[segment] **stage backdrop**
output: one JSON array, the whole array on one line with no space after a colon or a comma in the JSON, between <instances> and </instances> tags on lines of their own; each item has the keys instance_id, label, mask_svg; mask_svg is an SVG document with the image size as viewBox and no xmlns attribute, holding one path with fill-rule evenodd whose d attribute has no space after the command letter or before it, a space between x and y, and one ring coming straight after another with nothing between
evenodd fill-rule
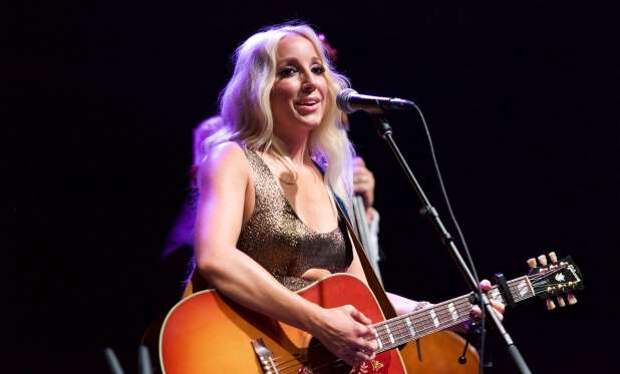
<instances>
[{"instance_id":1,"label":"stage backdrop","mask_svg":"<svg viewBox=\"0 0 620 374\"><path fill-rule=\"evenodd\" d=\"M574 257L584 273L586 288L576 306L547 313L541 300L506 312L506 325L535 373L611 372L611 351L603 342L619 322L614 307L618 242L618 59L612 12L586 7L511 4L491 6L381 3L348 5L315 3L299 8L289 2L264 1L245 4L138 2L54 3L27 10L30 22L13 23L25 32L13 45L16 53L2 63L10 98L27 99L10 120L27 141L17 161L20 199L9 202L8 216L20 225L10 247L10 297L5 304L12 316L6 323L12 335L6 354L13 358L18 372L108 372L103 357L103 347L114 347L127 371L135 373L138 341L147 325L170 307L178 295L189 254L185 249L162 261L161 253L168 233L188 195L192 127L217 111L217 96L231 73L231 54L241 41L262 26L298 18L314 24L338 50L338 68L350 77L354 88L363 93L402 97L416 101L427 117L449 195L481 277L501 271L511 278L527 272L525 259L551 250ZM381 266L387 288L414 298L436 301L466 293L466 287L448 254L418 211L419 207L395 160L362 113L351 116L351 136L376 178L376 207L381 215L380 242L386 258ZM443 200L420 119L412 112L391 117L395 138L452 233L456 235ZM495 364L492 373L516 373L494 330L490 332L489 358Z\"/></svg>"}]
</instances>

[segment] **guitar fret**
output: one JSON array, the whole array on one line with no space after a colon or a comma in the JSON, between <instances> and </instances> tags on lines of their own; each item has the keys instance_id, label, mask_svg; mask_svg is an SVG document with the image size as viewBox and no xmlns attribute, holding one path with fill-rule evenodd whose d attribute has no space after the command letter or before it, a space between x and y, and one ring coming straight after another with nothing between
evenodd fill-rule
<instances>
[{"instance_id":1,"label":"guitar fret","mask_svg":"<svg viewBox=\"0 0 620 374\"><path fill-rule=\"evenodd\" d=\"M434 309L431 309L429 312L429 314L432 320L435 327L438 327L440 323L436 313Z\"/></svg>"},{"instance_id":2,"label":"guitar fret","mask_svg":"<svg viewBox=\"0 0 620 374\"><path fill-rule=\"evenodd\" d=\"M405 319L405 323L407 327L409 333L413 338L415 335L415 330L410 318L411 317L406 317Z\"/></svg>"},{"instance_id":3,"label":"guitar fret","mask_svg":"<svg viewBox=\"0 0 620 374\"><path fill-rule=\"evenodd\" d=\"M527 276L524 276L507 282L508 288L511 294L514 301L517 302L531 297L535 295L533 288L529 279ZM498 287L494 286L487 294L491 300L503 303L505 304L506 302L504 295L502 295Z\"/></svg>"},{"instance_id":4,"label":"guitar fret","mask_svg":"<svg viewBox=\"0 0 620 374\"><path fill-rule=\"evenodd\" d=\"M395 341L393 336L389 327L389 324L386 324L385 326L386 332L389 338L391 344L394 344Z\"/></svg>"},{"instance_id":5,"label":"guitar fret","mask_svg":"<svg viewBox=\"0 0 620 374\"><path fill-rule=\"evenodd\" d=\"M530 293L531 291L531 296L535 296L536 294L535 290L534 290L533 286L529 277L525 276L524 278L529 288Z\"/></svg>"},{"instance_id":6,"label":"guitar fret","mask_svg":"<svg viewBox=\"0 0 620 374\"><path fill-rule=\"evenodd\" d=\"M377 342L378 347L378 351L381 351L383 349L383 345L381 337L379 336L377 331L375 331L375 338Z\"/></svg>"},{"instance_id":7,"label":"guitar fret","mask_svg":"<svg viewBox=\"0 0 620 374\"><path fill-rule=\"evenodd\" d=\"M457 320L459 316L457 311L454 305L454 303L450 303L448 306L448 309L453 320L453 321Z\"/></svg>"},{"instance_id":8,"label":"guitar fret","mask_svg":"<svg viewBox=\"0 0 620 374\"><path fill-rule=\"evenodd\" d=\"M511 291L514 300L521 300L526 299L535 295L535 293L527 276L525 276L513 280L508 282L510 291Z\"/></svg>"}]
</instances>

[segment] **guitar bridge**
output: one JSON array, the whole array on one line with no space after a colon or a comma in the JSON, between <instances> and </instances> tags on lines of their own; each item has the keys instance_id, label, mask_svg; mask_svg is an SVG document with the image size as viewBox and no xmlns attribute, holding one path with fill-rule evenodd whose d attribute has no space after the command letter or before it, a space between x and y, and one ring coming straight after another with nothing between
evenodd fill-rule
<instances>
[{"instance_id":1,"label":"guitar bridge","mask_svg":"<svg viewBox=\"0 0 620 374\"><path fill-rule=\"evenodd\" d=\"M279 374L277 367L273 358L273 354L265 345L262 338L260 338L251 341L252 345L261 365L262 369L265 374Z\"/></svg>"}]
</instances>

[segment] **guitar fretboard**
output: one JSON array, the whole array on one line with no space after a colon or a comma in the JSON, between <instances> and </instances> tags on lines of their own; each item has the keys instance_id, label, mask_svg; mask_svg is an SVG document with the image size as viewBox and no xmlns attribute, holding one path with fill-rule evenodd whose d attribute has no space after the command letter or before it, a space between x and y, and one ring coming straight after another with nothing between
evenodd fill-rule
<instances>
[{"instance_id":1,"label":"guitar fretboard","mask_svg":"<svg viewBox=\"0 0 620 374\"><path fill-rule=\"evenodd\" d=\"M377 333L376 338L378 347L377 353L383 352L432 333L452 327L469 320L472 307L471 301L473 293L465 295L404 315L373 325ZM528 277L524 276L507 282L508 287L515 302L522 301L536 295ZM506 303L497 287L493 287L487 294L490 300Z\"/></svg>"}]
</instances>

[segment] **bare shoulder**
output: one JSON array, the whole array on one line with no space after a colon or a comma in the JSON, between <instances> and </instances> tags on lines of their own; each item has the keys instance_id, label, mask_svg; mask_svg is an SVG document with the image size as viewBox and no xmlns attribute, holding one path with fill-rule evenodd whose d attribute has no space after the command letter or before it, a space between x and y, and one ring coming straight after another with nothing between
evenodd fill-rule
<instances>
[{"instance_id":1,"label":"bare shoulder","mask_svg":"<svg viewBox=\"0 0 620 374\"><path fill-rule=\"evenodd\" d=\"M249 164L244 151L239 144L231 141L227 141L214 147L211 151L209 156L204 160L200 166L199 178L203 182L214 177L237 178L245 176L249 176Z\"/></svg>"},{"instance_id":2,"label":"bare shoulder","mask_svg":"<svg viewBox=\"0 0 620 374\"><path fill-rule=\"evenodd\" d=\"M244 150L242 148L238 143L232 141L228 141L217 145L214 147L208 159L215 160L222 162L236 162L247 163L247 161Z\"/></svg>"}]
</instances>

